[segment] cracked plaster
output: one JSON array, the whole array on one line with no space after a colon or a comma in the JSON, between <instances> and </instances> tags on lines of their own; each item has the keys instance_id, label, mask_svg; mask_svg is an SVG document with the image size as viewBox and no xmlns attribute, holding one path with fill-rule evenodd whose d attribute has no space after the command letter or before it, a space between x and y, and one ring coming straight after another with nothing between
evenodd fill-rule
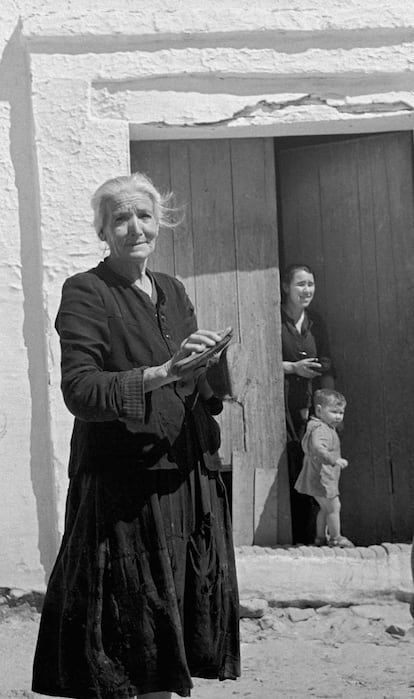
<instances>
[{"instance_id":1,"label":"cracked plaster","mask_svg":"<svg viewBox=\"0 0 414 699\"><path fill-rule=\"evenodd\" d=\"M92 91L91 112L96 118L118 119L139 124L153 124L191 126L210 124L236 123L240 119L249 120L253 123L262 120L268 124L270 120L276 124L289 116L293 121L305 118L310 121L323 117L324 120L334 120L346 115L372 116L390 114L410 114L414 107L414 93L399 93L376 95L363 95L351 98L337 99L324 99L312 94L272 95L257 96L253 98L224 95L216 95L213 102L210 96L193 93L176 93L132 92L128 91L114 95L105 89Z\"/></svg>"}]
</instances>

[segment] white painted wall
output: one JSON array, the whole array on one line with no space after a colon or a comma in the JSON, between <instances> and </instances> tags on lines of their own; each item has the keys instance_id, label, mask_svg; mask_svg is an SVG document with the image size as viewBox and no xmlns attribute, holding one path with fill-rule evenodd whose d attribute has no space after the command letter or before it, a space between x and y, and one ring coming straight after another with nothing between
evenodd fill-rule
<instances>
[{"instance_id":1,"label":"white painted wall","mask_svg":"<svg viewBox=\"0 0 414 699\"><path fill-rule=\"evenodd\" d=\"M36 213L28 211L23 193L31 189L32 158L30 136L25 130L26 110L29 100L29 87L22 52L16 49L15 32L19 15L13 4L6 2L2 10L2 22L0 26L0 209L1 213L0 234L0 295L2 326L0 337L0 461L1 477L0 500L0 586L42 586L44 575L39 546L39 522L47 490L39 491L34 471L38 454L45 445L41 412L47 409L47 384L44 357L35 327L42 314L42 304L38 303L35 309L33 302L37 296L40 264L32 274L29 259L37 260L39 243L36 227ZM43 456L46 471L51 469L47 443ZM48 544L49 551L53 551L53 545Z\"/></svg>"},{"instance_id":2,"label":"white painted wall","mask_svg":"<svg viewBox=\"0 0 414 699\"><path fill-rule=\"evenodd\" d=\"M51 567L62 528L71 419L64 407L59 388L59 349L53 325L64 277L94 265L102 254L91 227L90 194L104 179L129 170L129 138L204 138L356 132L414 128L414 4L405 0L257 0L254 4L247 0L143 0L139 4L128 0L93 2L89 0L1 0L0 47L0 296L3 324L0 342L0 454L3 486L0 492L0 586L40 587Z\"/></svg>"}]
</instances>

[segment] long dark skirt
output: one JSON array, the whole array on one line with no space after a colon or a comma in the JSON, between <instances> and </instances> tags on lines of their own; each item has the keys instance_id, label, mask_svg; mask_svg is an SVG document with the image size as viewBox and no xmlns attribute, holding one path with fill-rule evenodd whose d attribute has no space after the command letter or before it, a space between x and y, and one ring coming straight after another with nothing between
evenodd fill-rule
<instances>
[{"instance_id":1,"label":"long dark skirt","mask_svg":"<svg viewBox=\"0 0 414 699\"><path fill-rule=\"evenodd\" d=\"M294 544L313 544L316 536L316 517L319 508L314 499L310 496L300 493L294 489L295 484L301 470L303 462L303 453L300 443L292 441L287 444L288 465L289 475L290 495L292 538Z\"/></svg>"},{"instance_id":2,"label":"long dark skirt","mask_svg":"<svg viewBox=\"0 0 414 699\"><path fill-rule=\"evenodd\" d=\"M287 438L288 436L287 448L290 494L292 538L294 544L312 544L316 536L316 516L319 509L314 499L310 496L297 492L294 487L302 467L304 454L301 445L301 441L306 429L306 420L302 417L300 408L293 409L291 408L286 410L287 426Z\"/></svg>"},{"instance_id":3,"label":"long dark skirt","mask_svg":"<svg viewBox=\"0 0 414 699\"><path fill-rule=\"evenodd\" d=\"M72 479L69 488L65 532L60 552L49 582L43 611L34 663L33 690L43 694L80 699L122 699L147 692L172 691L182 696L190 696L193 677L233 679L240 675L237 584L227 499L221 476L199 464L186 475L174 470L137 471L130 468L98 474L83 474Z\"/></svg>"}]
</instances>

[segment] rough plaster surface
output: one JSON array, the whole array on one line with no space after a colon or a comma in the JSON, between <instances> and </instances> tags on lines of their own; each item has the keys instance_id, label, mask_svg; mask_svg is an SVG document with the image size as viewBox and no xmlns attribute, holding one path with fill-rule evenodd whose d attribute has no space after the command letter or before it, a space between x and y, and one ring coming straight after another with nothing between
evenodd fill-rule
<instances>
[{"instance_id":1,"label":"rough plaster surface","mask_svg":"<svg viewBox=\"0 0 414 699\"><path fill-rule=\"evenodd\" d=\"M68 446L72 420L64 407L59 388L59 349L53 325L64 277L94 265L102 255L91 226L90 194L105 178L129 171L129 138L187 138L365 132L412 127L414 98L414 5L403 0L297 0L287 3L280 0L213 0L207 4L192 0L125 0L94 3L89 0L2 0L0 32L0 207L2 212L0 300L9 323L1 346L0 389L7 397L7 431L3 438L0 419L0 454L7 483L0 495L0 531L7 533L0 565L0 585L36 587L43 570L50 572L63 522Z\"/></svg>"},{"instance_id":2,"label":"rough plaster surface","mask_svg":"<svg viewBox=\"0 0 414 699\"><path fill-rule=\"evenodd\" d=\"M19 85L25 84L23 62L17 59L12 40L18 23L18 11L14 3L4 0L1 7L0 44L0 203L1 214L0 235L0 297L2 324L0 336L0 464L2 479L0 499L0 579L10 581L10 585L42 585L44 576L39 547L39 519L38 504L34 494L32 448L35 425L30 374L33 367L33 356L31 352L31 324L27 320L28 303L27 280L24 263L30 243L24 235L24 213L21 206L22 159L20 154L22 149L26 150L27 141L19 136L23 107Z\"/></svg>"},{"instance_id":3,"label":"rough plaster surface","mask_svg":"<svg viewBox=\"0 0 414 699\"><path fill-rule=\"evenodd\" d=\"M324 2L317 0L294 0L288 3L282 0L259 0L253 4L247 0L212 0L207 4L190 0L156 0L138 5L131 0L123 0L115 9L111 0L103 0L97 8L91 1L75 0L67 3L36 0L30 4L25 0L20 0L19 6L26 10L25 32L30 36L45 36L104 35L108 36L125 34L141 36L166 33L177 34L181 32L192 34L204 32L227 33L231 32L274 31L300 30L305 31L348 31L360 28L387 28L414 27L414 8L405 0L331 0Z\"/></svg>"},{"instance_id":4,"label":"rough plaster surface","mask_svg":"<svg viewBox=\"0 0 414 699\"><path fill-rule=\"evenodd\" d=\"M28 374L28 359L24 326L24 299L20 253L18 199L14 180L13 165L9 151L10 111L9 105L0 101L0 182L2 221L0 232L0 300L2 321L2 331L0 335L0 394L2 398L0 409L0 457L2 485L1 489L0 524L0 579L10 580L11 585L24 585L42 582L43 571L40 565L38 549L38 528L36 506L32 490L30 466L31 402Z\"/></svg>"},{"instance_id":5,"label":"rough plaster surface","mask_svg":"<svg viewBox=\"0 0 414 699\"><path fill-rule=\"evenodd\" d=\"M306 73L324 75L334 72L361 74L375 72L396 74L403 71L413 71L414 45L412 41L398 44L378 47L339 48L329 49L310 48L307 50L294 52L294 42L289 53L284 53L274 48L229 48L225 47L209 48L172 48L153 50L118 51L100 55L89 54L54 55L53 62L45 50L43 54L36 54L36 64L41 65L48 62L50 71L54 63L62 77L67 77L74 65L79 73L88 75L95 80L106 80L112 76L114 80L130 80L165 75L172 79L183 74L202 75L206 74L254 76L259 76L268 74L286 76Z\"/></svg>"},{"instance_id":6,"label":"rough plaster surface","mask_svg":"<svg viewBox=\"0 0 414 699\"><path fill-rule=\"evenodd\" d=\"M37 143L43 269L44 307L48 345L48 363L51 437L57 480L59 530L62 531L66 488L66 468L72 419L64 406L60 391L60 353L54 326L54 320L59 306L61 287L67 276L96 265L102 255L102 249L92 227L91 194L102 181L121 172L127 172L129 168L129 136L127 124L109 121L96 122L88 113L88 83L82 80L39 80L33 79L33 98L34 126Z\"/></svg>"},{"instance_id":7,"label":"rough plaster surface","mask_svg":"<svg viewBox=\"0 0 414 699\"><path fill-rule=\"evenodd\" d=\"M364 127L363 122L369 119L398 122L398 128L407 128L413 119L414 83L414 42L408 40L383 46L307 48L305 52L296 32L290 44L290 53L271 48L255 48L218 46L205 48L189 46L182 48L151 46L144 50L105 51L105 39L99 51L83 53L78 49L66 54L37 53L32 55L32 68L35 75L48 73L63 79L71 79L74 75L84 78L90 85L90 113L97 118L122 120L131 125L134 137L144 136L151 138L150 130L172 127L214 129L214 135L223 126L223 135L240 128L246 136L246 127L273 127L292 125L292 131L302 128L304 134L311 124L317 133L319 123L330 124L337 130L337 121L344 124L345 131ZM388 128L378 124L375 129Z\"/></svg>"}]
</instances>

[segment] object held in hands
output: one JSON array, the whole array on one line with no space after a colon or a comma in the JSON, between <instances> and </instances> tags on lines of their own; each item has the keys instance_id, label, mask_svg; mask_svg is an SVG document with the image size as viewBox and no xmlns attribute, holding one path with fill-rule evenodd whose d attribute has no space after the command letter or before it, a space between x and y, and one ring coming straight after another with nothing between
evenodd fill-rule
<instances>
[{"instance_id":1,"label":"object held in hands","mask_svg":"<svg viewBox=\"0 0 414 699\"><path fill-rule=\"evenodd\" d=\"M204 366L206 366L213 361L217 361L221 353L229 344L233 336L233 330L230 326L221 334L222 336L220 340L213 346L207 348L201 352L195 352L181 360L180 360L175 363L175 367L179 369L181 373L185 371L193 371Z\"/></svg>"},{"instance_id":2,"label":"object held in hands","mask_svg":"<svg viewBox=\"0 0 414 699\"><path fill-rule=\"evenodd\" d=\"M323 374L330 373L332 367L332 363L330 359L326 357L320 357L315 360L320 363L321 367L322 368L316 369L315 369L319 374Z\"/></svg>"}]
</instances>

